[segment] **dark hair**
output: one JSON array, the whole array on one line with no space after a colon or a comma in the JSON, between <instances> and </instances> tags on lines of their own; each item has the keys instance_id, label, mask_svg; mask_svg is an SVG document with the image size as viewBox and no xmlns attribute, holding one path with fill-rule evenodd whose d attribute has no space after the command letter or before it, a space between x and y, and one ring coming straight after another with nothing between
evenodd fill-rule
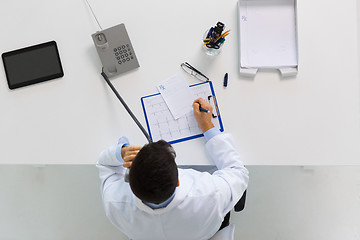
<instances>
[{"instance_id":1,"label":"dark hair","mask_svg":"<svg viewBox=\"0 0 360 240\"><path fill-rule=\"evenodd\" d=\"M175 160L176 154L174 150L170 144L163 140L156 142L147 144L142 148L134 159L130 168L129 179L130 186L134 194L143 201L157 204L161 203L171 197L175 190L178 180L178 172Z\"/></svg>"}]
</instances>

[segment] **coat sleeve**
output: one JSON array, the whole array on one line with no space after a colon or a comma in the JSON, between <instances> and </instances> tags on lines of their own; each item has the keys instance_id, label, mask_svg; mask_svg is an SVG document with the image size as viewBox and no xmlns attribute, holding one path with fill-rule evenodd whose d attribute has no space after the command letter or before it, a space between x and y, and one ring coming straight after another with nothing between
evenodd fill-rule
<instances>
[{"instance_id":1,"label":"coat sleeve","mask_svg":"<svg viewBox=\"0 0 360 240\"><path fill-rule=\"evenodd\" d=\"M102 152L99 157L96 167L98 168L101 182L101 192L103 195L107 188L112 185L112 183L120 181L124 181L124 177L126 170L122 165L124 161L121 156L121 148L125 145L129 145L129 140L125 137L121 137L118 142L118 143L111 146Z\"/></svg>"},{"instance_id":2,"label":"coat sleeve","mask_svg":"<svg viewBox=\"0 0 360 240\"><path fill-rule=\"evenodd\" d=\"M240 155L236 149L231 135L222 133L212 138L205 145L208 153L214 162L218 169L218 170L213 173L213 177L214 183L219 192L218 197L219 205L224 215L231 210L239 200L248 186L249 174L248 170L244 166Z\"/></svg>"}]
</instances>

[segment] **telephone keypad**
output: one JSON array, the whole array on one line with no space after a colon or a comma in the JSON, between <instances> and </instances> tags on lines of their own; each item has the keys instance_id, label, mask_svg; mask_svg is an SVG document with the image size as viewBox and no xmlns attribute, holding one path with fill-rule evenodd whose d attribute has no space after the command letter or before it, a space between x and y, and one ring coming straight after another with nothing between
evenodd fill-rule
<instances>
[{"instance_id":1,"label":"telephone keypad","mask_svg":"<svg viewBox=\"0 0 360 240\"><path fill-rule=\"evenodd\" d=\"M114 53L115 57L118 62L118 64L123 64L132 60L133 59L134 59L132 50L131 49L129 44L125 44L127 45L122 45L116 48L114 48Z\"/></svg>"}]
</instances>

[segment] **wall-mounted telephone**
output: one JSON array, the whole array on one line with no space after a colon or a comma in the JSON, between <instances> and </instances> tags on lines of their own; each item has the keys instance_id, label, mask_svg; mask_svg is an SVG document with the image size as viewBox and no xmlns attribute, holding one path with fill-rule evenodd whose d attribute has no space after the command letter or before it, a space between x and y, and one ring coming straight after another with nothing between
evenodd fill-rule
<instances>
[{"instance_id":1,"label":"wall-mounted telephone","mask_svg":"<svg viewBox=\"0 0 360 240\"><path fill-rule=\"evenodd\" d=\"M137 59L132 45L124 24L120 24L113 27L103 30L97 32L92 35L93 40L97 50L98 54L103 65L103 70L107 76L111 77L131 70L139 67L140 66Z\"/></svg>"}]
</instances>

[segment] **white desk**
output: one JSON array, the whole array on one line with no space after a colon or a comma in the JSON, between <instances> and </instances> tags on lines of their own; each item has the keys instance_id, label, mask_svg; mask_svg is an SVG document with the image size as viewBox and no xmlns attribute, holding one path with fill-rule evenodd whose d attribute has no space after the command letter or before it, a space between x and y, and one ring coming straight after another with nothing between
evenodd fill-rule
<instances>
[{"instance_id":1,"label":"white desk","mask_svg":"<svg viewBox=\"0 0 360 240\"><path fill-rule=\"evenodd\" d=\"M232 133L247 165L344 165L360 163L359 99L359 71L357 32L357 0L340 1L334 0L298 1L299 74L296 78L282 79L277 71L260 71L254 79L241 78L238 73L237 4L236 0L220 1L211 0L148 1L89 0L103 28L107 28L123 22L126 26L141 66L136 70L111 80L140 121L145 124L140 97L156 92L155 84L181 70L180 63L187 61L210 77L214 84L226 132ZM65 74L63 78L11 91L7 86L3 65L0 70L0 163L7 164L17 163L34 164L94 164L99 153L109 145L116 142L119 136L126 135L133 144L144 145L146 140L106 84L100 75L101 65L90 36L98 27L84 0L65 0L61 1L49 0L12 1L6 0L0 3L1 40L0 53L52 40L57 40ZM201 48L202 34L218 21L222 21L232 30L219 56L212 58L205 55ZM211 164L203 149L204 138L173 145L178 155L177 161L181 164ZM229 72L229 86L225 89L221 86L225 72ZM195 79L188 77L189 84L196 83Z\"/></svg>"}]
</instances>

